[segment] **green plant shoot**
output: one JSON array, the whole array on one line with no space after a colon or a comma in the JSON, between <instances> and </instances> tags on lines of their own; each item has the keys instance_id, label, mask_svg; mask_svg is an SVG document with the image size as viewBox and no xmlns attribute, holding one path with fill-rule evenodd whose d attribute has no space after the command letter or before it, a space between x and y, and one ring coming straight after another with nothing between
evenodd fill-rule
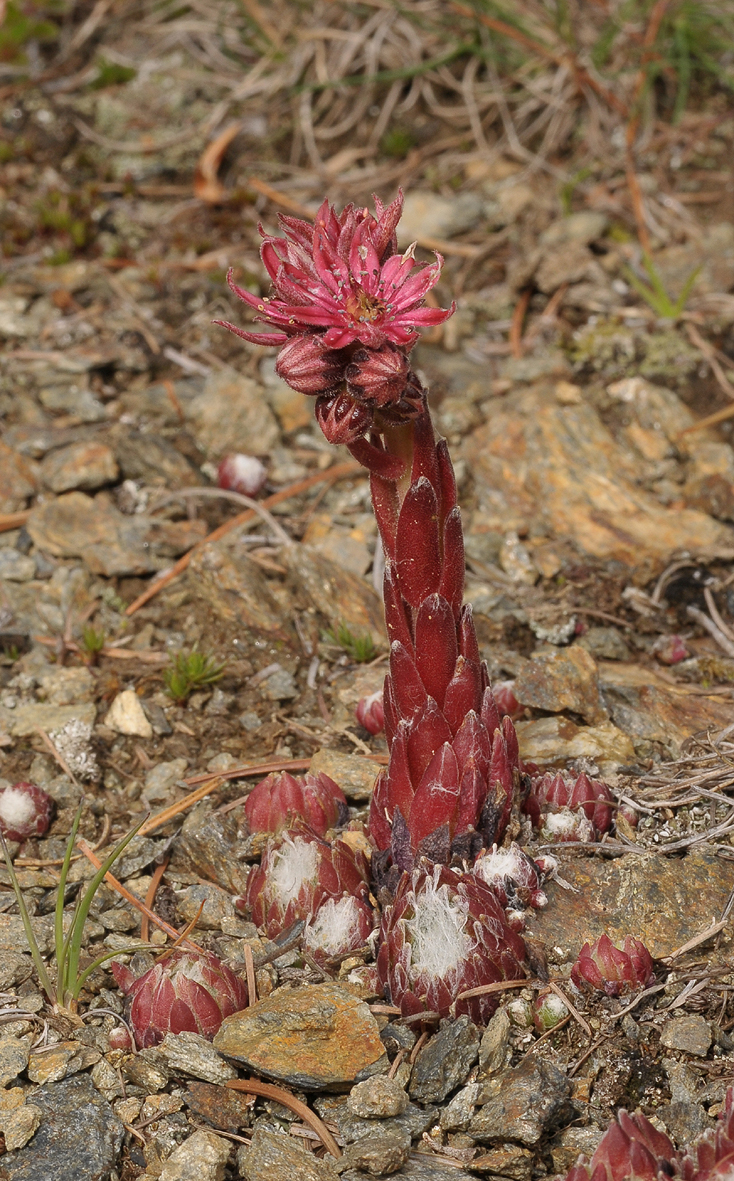
<instances>
[{"instance_id":1,"label":"green plant shoot","mask_svg":"<svg viewBox=\"0 0 734 1181\"><path fill-rule=\"evenodd\" d=\"M650 281L648 286L628 267L624 267L625 278L634 289L660 318L677 319L683 311L700 271L700 266L694 269L686 280L680 294L676 300L672 299L667 290L649 255L644 253L642 262Z\"/></svg>"},{"instance_id":2,"label":"green plant shoot","mask_svg":"<svg viewBox=\"0 0 734 1181\"><path fill-rule=\"evenodd\" d=\"M340 623L336 629L330 629L324 633L324 640L343 649L351 659L357 663L366 663L374 659L377 654L376 648L371 636L367 634L357 636L351 632L346 624Z\"/></svg>"},{"instance_id":3,"label":"green plant shoot","mask_svg":"<svg viewBox=\"0 0 734 1181\"><path fill-rule=\"evenodd\" d=\"M178 652L175 658L173 667L164 671L165 692L177 703L184 703L195 690L214 684L224 675L225 664L217 664L213 656L198 652L195 647L190 653Z\"/></svg>"}]
</instances>

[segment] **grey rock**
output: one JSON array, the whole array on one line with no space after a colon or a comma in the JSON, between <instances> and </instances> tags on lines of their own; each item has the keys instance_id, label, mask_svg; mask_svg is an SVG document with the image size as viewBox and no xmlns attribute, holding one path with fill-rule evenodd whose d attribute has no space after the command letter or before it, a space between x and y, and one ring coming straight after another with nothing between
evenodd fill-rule
<instances>
[{"instance_id":1,"label":"grey rock","mask_svg":"<svg viewBox=\"0 0 734 1181\"><path fill-rule=\"evenodd\" d=\"M415 190L406 195L402 217L398 229L398 239L401 247L407 247L413 240L427 237L438 238L447 238L475 226L481 216L483 203L477 194L469 192L448 198L429 191Z\"/></svg>"},{"instance_id":2,"label":"grey rock","mask_svg":"<svg viewBox=\"0 0 734 1181\"><path fill-rule=\"evenodd\" d=\"M5 1037L0 1040L0 1087L7 1087L26 1068L29 1058L29 1047L27 1041L14 1037Z\"/></svg>"},{"instance_id":3,"label":"grey rock","mask_svg":"<svg viewBox=\"0 0 734 1181\"><path fill-rule=\"evenodd\" d=\"M28 979L33 974L33 962L30 956L21 952L5 948L0 959L0 992L8 992Z\"/></svg>"},{"instance_id":4,"label":"grey rock","mask_svg":"<svg viewBox=\"0 0 734 1181\"><path fill-rule=\"evenodd\" d=\"M192 1077L214 1084L222 1084L238 1075L236 1070L220 1056L209 1041L200 1035L190 1032L183 1032L179 1034L168 1033L158 1048L171 1073L181 1072Z\"/></svg>"},{"instance_id":5,"label":"grey rock","mask_svg":"<svg viewBox=\"0 0 734 1181\"><path fill-rule=\"evenodd\" d=\"M408 1026L391 1022L383 1028L380 1035L383 1042L388 1050L396 1052L401 1049L411 1051L417 1039L415 1032Z\"/></svg>"},{"instance_id":6,"label":"grey rock","mask_svg":"<svg viewBox=\"0 0 734 1181\"><path fill-rule=\"evenodd\" d=\"M556 1067L541 1059L528 1058L517 1067L506 1072L495 1080L500 1084L499 1093L482 1106L471 1121L468 1131L472 1137L482 1143L510 1140L533 1146L549 1128L572 1115L569 1099L571 1087L565 1075Z\"/></svg>"},{"instance_id":7,"label":"grey rock","mask_svg":"<svg viewBox=\"0 0 734 1181\"><path fill-rule=\"evenodd\" d=\"M43 729L48 733L61 730L70 723L78 721L91 729L96 719L96 710L93 704L69 706L60 706L33 703L16 706L13 710L0 706L0 731L14 737L27 737Z\"/></svg>"},{"instance_id":8,"label":"grey rock","mask_svg":"<svg viewBox=\"0 0 734 1181\"><path fill-rule=\"evenodd\" d=\"M21 553L16 549L3 547L0 551L0 580L4 580L16 582L27 582L33 580L36 575L35 560Z\"/></svg>"},{"instance_id":9,"label":"grey rock","mask_svg":"<svg viewBox=\"0 0 734 1181\"><path fill-rule=\"evenodd\" d=\"M124 1076L134 1085L141 1087L148 1093L155 1093L161 1091L168 1083L172 1073L165 1058L158 1048L147 1048L124 1060L121 1067Z\"/></svg>"},{"instance_id":10,"label":"grey rock","mask_svg":"<svg viewBox=\"0 0 734 1181\"><path fill-rule=\"evenodd\" d=\"M59 1081L88 1068L100 1060L101 1054L98 1049L73 1041L63 1041L30 1053L27 1069L28 1079L41 1085Z\"/></svg>"},{"instance_id":11,"label":"grey rock","mask_svg":"<svg viewBox=\"0 0 734 1181\"><path fill-rule=\"evenodd\" d=\"M189 922L198 916L198 927L205 930L222 930L222 919L235 917L236 913L231 895L219 887L212 884L190 885L177 895L177 908L181 917L185 922Z\"/></svg>"},{"instance_id":12,"label":"grey rock","mask_svg":"<svg viewBox=\"0 0 734 1181\"><path fill-rule=\"evenodd\" d=\"M241 533L234 531L225 538L205 544L193 555L189 566L188 581L193 593L206 600L209 609L234 629L241 630L253 629L270 634L283 635L282 608L276 600L261 569L248 557L240 543Z\"/></svg>"},{"instance_id":13,"label":"grey rock","mask_svg":"<svg viewBox=\"0 0 734 1181\"><path fill-rule=\"evenodd\" d=\"M337 1181L338 1173L330 1158L318 1159L309 1151L302 1148L291 1138L285 1135L272 1133L263 1128L258 1128L253 1132L251 1148L238 1154L239 1175L249 1181L300 1181Z\"/></svg>"},{"instance_id":14,"label":"grey rock","mask_svg":"<svg viewBox=\"0 0 734 1181\"><path fill-rule=\"evenodd\" d=\"M563 218L554 220L540 238L541 245L552 246L567 242L578 242L585 246L601 237L609 224L607 216L603 213L588 210L571 214Z\"/></svg>"},{"instance_id":15,"label":"grey rock","mask_svg":"<svg viewBox=\"0 0 734 1181\"><path fill-rule=\"evenodd\" d=\"M672 1102L657 1109L656 1114L662 1121L676 1144L682 1147L692 1144L702 1133L714 1127L714 1121L710 1119L701 1104L690 1102Z\"/></svg>"},{"instance_id":16,"label":"grey rock","mask_svg":"<svg viewBox=\"0 0 734 1181\"><path fill-rule=\"evenodd\" d=\"M212 373L206 380L204 390L192 399L185 411L187 419L192 423L198 441L210 458L219 458L226 452L250 452L255 439L259 451L265 455L279 442L280 434L276 419L267 402L263 389L254 381L229 370Z\"/></svg>"},{"instance_id":17,"label":"grey rock","mask_svg":"<svg viewBox=\"0 0 734 1181\"><path fill-rule=\"evenodd\" d=\"M247 868L236 858L239 847L237 823L232 813L221 815L212 812L210 806L205 803L196 807L188 816L174 845L171 868L193 873L214 883L233 894L244 894L248 875Z\"/></svg>"},{"instance_id":18,"label":"grey rock","mask_svg":"<svg viewBox=\"0 0 734 1181\"><path fill-rule=\"evenodd\" d=\"M292 699L298 696L299 690L292 672L284 668L280 668L259 684L262 695L272 701L278 702Z\"/></svg>"},{"instance_id":19,"label":"grey rock","mask_svg":"<svg viewBox=\"0 0 734 1181\"><path fill-rule=\"evenodd\" d=\"M489 1022L482 1036L479 1049L479 1058L480 1078L489 1077L505 1067L507 1063L511 1025L507 1010L503 1007L498 1009Z\"/></svg>"},{"instance_id":20,"label":"grey rock","mask_svg":"<svg viewBox=\"0 0 734 1181\"><path fill-rule=\"evenodd\" d=\"M668 1020L664 1025L661 1034L661 1043L665 1048L679 1051L701 1057L705 1057L712 1043L712 1032L710 1024L700 1014L688 1014Z\"/></svg>"},{"instance_id":21,"label":"grey rock","mask_svg":"<svg viewBox=\"0 0 734 1181\"><path fill-rule=\"evenodd\" d=\"M27 500L37 492L38 482L33 465L0 439L0 513L10 513L25 509Z\"/></svg>"},{"instance_id":22,"label":"grey rock","mask_svg":"<svg viewBox=\"0 0 734 1181\"><path fill-rule=\"evenodd\" d=\"M199 1129L175 1149L164 1163L160 1175L160 1181L224 1181L226 1165L229 1159L231 1148L230 1142L222 1137L204 1129Z\"/></svg>"},{"instance_id":23,"label":"grey rock","mask_svg":"<svg viewBox=\"0 0 734 1181\"><path fill-rule=\"evenodd\" d=\"M393 1117L404 1113L408 1105L408 1096L402 1087L393 1079L383 1076L376 1076L359 1083L353 1088L347 1101L347 1108L351 1114L363 1118L378 1118Z\"/></svg>"},{"instance_id":24,"label":"grey rock","mask_svg":"<svg viewBox=\"0 0 734 1181\"><path fill-rule=\"evenodd\" d=\"M480 1086L476 1083L469 1083L455 1094L446 1107L442 1108L439 1121L441 1129L445 1131L464 1131L468 1128L478 1101Z\"/></svg>"},{"instance_id":25,"label":"grey rock","mask_svg":"<svg viewBox=\"0 0 734 1181\"><path fill-rule=\"evenodd\" d=\"M88 669L83 667L73 668L55 667L46 672L41 673L38 678L38 694L48 705L63 706L88 703L92 700L96 684L92 675Z\"/></svg>"},{"instance_id":26,"label":"grey rock","mask_svg":"<svg viewBox=\"0 0 734 1181\"><path fill-rule=\"evenodd\" d=\"M390 1175L397 1172L408 1159L411 1146L411 1137L407 1131L395 1128L387 1130L382 1128L348 1146L344 1154L344 1163L346 1167L360 1169L374 1176Z\"/></svg>"},{"instance_id":27,"label":"grey rock","mask_svg":"<svg viewBox=\"0 0 734 1181\"><path fill-rule=\"evenodd\" d=\"M398 1176L409 1181L476 1181L476 1175L455 1167L442 1164L437 1158L431 1155L420 1156L416 1155L408 1159L399 1172ZM368 1181L370 1175L361 1170L349 1169L342 1173L342 1181Z\"/></svg>"},{"instance_id":28,"label":"grey rock","mask_svg":"<svg viewBox=\"0 0 734 1181\"><path fill-rule=\"evenodd\" d=\"M108 416L104 406L93 394L89 388L75 383L64 383L47 385L39 391L39 399L44 408L52 411L70 414L82 422L87 423L104 421Z\"/></svg>"},{"instance_id":29,"label":"grey rock","mask_svg":"<svg viewBox=\"0 0 734 1181\"><path fill-rule=\"evenodd\" d=\"M578 1157L583 1153L589 1160L593 1155L603 1134L602 1130L594 1125L586 1127L567 1127L553 1139L550 1148L555 1173L565 1174L576 1164Z\"/></svg>"},{"instance_id":30,"label":"grey rock","mask_svg":"<svg viewBox=\"0 0 734 1181\"><path fill-rule=\"evenodd\" d=\"M109 1101L123 1097L125 1093L123 1085L117 1071L106 1058L101 1058L91 1070L90 1076L97 1090Z\"/></svg>"},{"instance_id":31,"label":"grey rock","mask_svg":"<svg viewBox=\"0 0 734 1181\"><path fill-rule=\"evenodd\" d=\"M631 659L630 651L622 636L616 627L591 627L583 635L578 638L577 643L584 648L597 660L608 660L627 661Z\"/></svg>"},{"instance_id":32,"label":"grey rock","mask_svg":"<svg viewBox=\"0 0 734 1181\"><path fill-rule=\"evenodd\" d=\"M113 452L109 446L97 441L92 440L76 442L47 454L40 465L40 473L44 485L52 491L58 494L77 489L83 491L93 491L116 481L119 476L119 469Z\"/></svg>"},{"instance_id":33,"label":"grey rock","mask_svg":"<svg viewBox=\"0 0 734 1181\"><path fill-rule=\"evenodd\" d=\"M188 765L188 760L183 757L166 762L159 763L148 771L146 775L142 796L149 805L160 805L169 797L172 788L182 777Z\"/></svg>"},{"instance_id":34,"label":"grey rock","mask_svg":"<svg viewBox=\"0 0 734 1181\"><path fill-rule=\"evenodd\" d=\"M309 769L313 774L325 773L338 783L347 799L351 801L370 800L376 777L375 763L363 756L340 752L326 748L319 748L312 757ZM406 1031L408 1027L399 1027ZM414 1044L415 1037L409 1048Z\"/></svg>"},{"instance_id":35,"label":"grey rock","mask_svg":"<svg viewBox=\"0 0 734 1181\"><path fill-rule=\"evenodd\" d=\"M432 1126L438 1115L438 1109L432 1105L422 1108L410 1102L405 1111L399 1115L388 1118L384 1118L379 1121L379 1126L388 1129L398 1128L409 1132L411 1139L417 1139ZM324 1118L334 1118L338 1125L341 1137L349 1144L373 1133L377 1125L375 1119L367 1119L353 1115L344 1103L336 1112L324 1114ZM316 1106L318 1111L318 1100Z\"/></svg>"},{"instance_id":36,"label":"grey rock","mask_svg":"<svg viewBox=\"0 0 734 1181\"><path fill-rule=\"evenodd\" d=\"M468 1016L463 1015L454 1021L443 1021L439 1031L426 1045L416 1058L409 1086L411 1098L424 1103L440 1102L465 1081L479 1054L479 1032Z\"/></svg>"},{"instance_id":37,"label":"grey rock","mask_svg":"<svg viewBox=\"0 0 734 1181\"><path fill-rule=\"evenodd\" d=\"M204 482L198 468L188 459L167 439L159 435L137 432L129 432L118 436L113 445L123 478L143 481L147 485L175 489L192 485L198 485Z\"/></svg>"},{"instance_id":38,"label":"grey rock","mask_svg":"<svg viewBox=\"0 0 734 1181\"><path fill-rule=\"evenodd\" d=\"M41 1111L41 1125L29 1145L1 1158L0 1175L4 1181L49 1181L53 1178L81 1181L105 1181L117 1161L124 1133L123 1125L107 1102L96 1089L87 1074L81 1074L59 1082L47 1084L29 1093L29 1101Z\"/></svg>"},{"instance_id":39,"label":"grey rock","mask_svg":"<svg viewBox=\"0 0 734 1181\"><path fill-rule=\"evenodd\" d=\"M23 953L27 951L27 941L22 920L18 915L0 914L0 952L3 958L6 952L17 953ZM53 923L46 917L31 917L31 923L32 929L38 943L41 952L44 956L50 951L53 945ZM0 717L0 732L3 728L2 721Z\"/></svg>"}]
</instances>

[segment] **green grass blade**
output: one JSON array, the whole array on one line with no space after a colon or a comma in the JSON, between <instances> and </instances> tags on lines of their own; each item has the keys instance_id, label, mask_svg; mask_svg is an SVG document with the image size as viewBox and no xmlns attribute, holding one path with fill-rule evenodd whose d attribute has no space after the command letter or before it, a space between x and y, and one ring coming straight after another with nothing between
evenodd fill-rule
<instances>
[{"instance_id":1,"label":"green grass blade","mask_svg":"<svg viewBox=\"0 0 734 1181\"><path fill-rule=\"evenodd\" d=\"M0 835L6 865L11 882L18 904L19 910L30 951L35 965L41 986L52 1004L56 1004L57 996L49 974L44 963L37 940L33 931L30 917L14 867L9 854L4 836Z\"/></svg>"},{"instance_id":2,"label":"green grass blade","mask_svg":"<svg viewBox=\"0 0 734 1181\"><path fill-rule=\"evenodd\" d=\"M55 933L54 940L57 969L57 995L63 997L64 993L64 985L65 949L68 945L64 935L63 924L65 889L72 856L84 804L84 797L82 797L72 825L60 873L55 910Z\"/></svg>"},{"instance_id":3,"label":"green grass blade","mask_svg":"<svg viewBox=\"0 0 734 1181\"><path fill-rule=\"evenodd\" d=\"M84 895L74 919L69 944L66 972L67 988L73 991L76 985L84 926L94 897L105 875L146 821L147 813L139 821L122 839L106 859L91 881Z\"/></svg>"},{"instance_id":4,"label":"green grass blade","mask_svg":"<svg viewBox=\"0 0 734 1181\"><path fill-rule=\"evenodd\" d=\"M623 272L627 281L652 309L658 316L662 316L666 313L661 309L656 292L642 281L629 267L625 266Z\"/></svg>"},{"instance_id":5,"label":"green grass blade","mask_svg":"<svg viewBox=\"0 0 734 1181\"><path fill-rule=\"evenodd\" d=\"M695 283L702 269L700 265L693 270L686 280L680 295L674 306L674 310L676 317L680 315L686 304Z\"/></svg>"}]
</instances>

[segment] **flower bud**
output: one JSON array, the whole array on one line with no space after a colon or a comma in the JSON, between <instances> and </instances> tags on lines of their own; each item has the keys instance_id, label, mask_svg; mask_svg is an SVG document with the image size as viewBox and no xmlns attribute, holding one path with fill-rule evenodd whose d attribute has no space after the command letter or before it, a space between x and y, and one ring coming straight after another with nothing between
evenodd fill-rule
<instances>
[{"instance_id":1,"label":"flower bud","mask_svg":"<svg viewBox=\"0 0 734 1181\"><path fill-rule=\"evenodd\" d=\"M49 828L53 804L52 798L37 785L27 782L20 782L5 788L0 794L0 831L7 841L22 842L31 837L42 837Z\"/></svg>"},{"instance_id":2,"label":"flower bud","mask_svg":"<svg viewBox=\"0 0 734 1181\"><path fill-rule=\"evenodd\" d=\"M180 948L165 955L149 970L136 979L124 965L113 963L112 970L119 987L130 1000L129 1020L139 1049L158 1044L167 1033L195 1032L211 1040L219 1029L224 1018L247 1007L247 991L245 983L213 954Z\"/></svg>"},{"instance_id":3,"label":"flower bud","mask_svg":"<svg viewBox=\"0 0 734 1181\"><path fill-rule=\"evenodd\" d=\"M356 719L371 735L378 735L384 728L385 723L384 718L383 690L379 689L374 693L359 700L355 710Z\"/></svg>"},{"instance_id":4,"label":"flower bud","mask_svg":"<svg viewBox=\"0 0 734 1181\"><path fill-rule=\"evenodd\" d=\"M339 351L324 349L322 338L315 334L306 334L293 337L283 345L278 355L275 366L276 372L285 382L298 392L310 395L320 395L336 389L342 382L345 368L343 356Z\"/></svg>"},{"instance_id":5,"label":"flower bud","mask_svg":"<svg viewBox=\"0 0 734 1181\"><path fill-rule=\"evenodd\" d=\"M328 829L346 821L348 814L347 801L338 785L324 773L313 774L309 773L304 778L291 776L287 771L279 774L272 773L256 785L245 803L245 813L250 832L277 834L297 821L302 819L318 836L324 836Z\"/></svg>"},{"instance_id":6,"label":"flower bud","mask_svg":"<svg viewBox=\"0 0 734 1181\"><path fill-rule=\"evenodd\" d=\"M634 991L646 987L653 978L653 964L651 955L643 943L632 936L626 936L622 950L617 948L607 935L603 934L594 945L584 944L571 971L571 979L578 989L587 984L610 996L618 996L624 992Z\"/></svg>"},{"instance_id":7,"label":"flower bud","mask_svg":"<svg viewBox=\"0 0 734 1181\"><path fill-rule=\"evenodd\" d=\"M327 441L333 444L347 444L354 443L364 435L372 424L373 413L369 407L357 402L344 392L317 397L315 412L316 419Z\"/></svg>"},{"instance_id":8,"label":"flower bud","mask_svg":"<svg viewBox=\"0 0 734 1181\"><path fill-rule=\"evenodd\" d=\"M262 488L267 478L267 470L265 466L260 460L253 456L240 453L235 453L222 459L219 465L217 481L220 488L237 492L253 498Z\"/></svg>"},{"instance_id":9,"label":"flower bud","mask_svg":"<svg viewBox=\"0 0 734 1181\"><path fill-rule=\"evenodd\" d=\"M403 351L389 341L385 341L379 348L359 348L353 354L345 372L348 393L358 400L379 407L399 402L406 387L410 366L407 358Z\"/></svg>"}]
</instances>

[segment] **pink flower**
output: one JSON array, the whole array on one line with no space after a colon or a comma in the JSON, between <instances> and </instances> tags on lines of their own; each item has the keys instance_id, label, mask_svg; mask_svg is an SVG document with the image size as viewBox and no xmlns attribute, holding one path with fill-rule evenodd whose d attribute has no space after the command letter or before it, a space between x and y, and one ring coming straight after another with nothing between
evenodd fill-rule
<instances>
[{"instance_id":1,"label":"pink flower","mask_svg":"<svg viewBox=\"0 0 734 1181\"><path fill-rule=\"evenodd\" d=\"M485 984L522 977L525 949L521 937L507 924L504 913L492 890L472 874L463 874L435 865L431 873L420 870L402 874L392 905L383 912L376 972L392 1003L400 1007L404 1016L430 1011L443 1016L466 1013L477 1023L485 1023L498 1006L497 993L456 1001L459 993Z\"/></svg>"},{"instance_id":2,"label":"pink flower","mask_svg":"<svg viewBox=\"0 0 734 1181\"><path fill-rule=\"evenodd\" d=\"M607 935L603 934L594 945L584 944L571 971L571 979L578 989L587 984L610 996L617 996L624 992L632 991L646 987L653 978L653 964L651 955L643 943L632 936L626 936L622 950L617 948Z\"/></svg>"},{"instance_id":3,"label":"pink flower","mask_svg":"<svg viewBox=\"0 0 734 1181\"><path fill-rule=\"evenodd\" d=\"M348 805L340 787L324 773L312 774L297 778L286 772L271 774L257 784L246 801L245 812L250 832L259 832L277 834L297 820L302 820L320 837L330 828L348 817Z\"/></svg>"},{"instance_id":4,"label":"pink flower","mask_svg":"<svg viewBox=\"0 0 734 1181\"><path fill-rule=\"evenodd\" d=\"M452 312L423 306L425 296L438 282L443 259L437 254L435 265L419 266L410 249L403 255L396 254L395 228L402 212L402 192L387 208L375 197L377 216L349 205L339 215L325 200L317 213L314 226L293 217L280 216L283 238L263 234L262 261L273 283L274 296L260 298L229 281L232 291L258 314L256 318L280 330L272 334L247 332L217 320L243 338L258 344L284 344L289 337L304 333L322 332L324 347L336 350L357 342L377 350L386 340L409 349L418 337L417 326L441 324Z\"/></svg>"},{"instance_id":5,"label":"pink flower","mask_svg":"<svg viewBox=\"0 0 734 1181\"><path fill-rule=\"evenodd\" d=\"M346 357L343 353L325 348L322 335L309 334L295 336L286 341L279 352L275 366L277 374L296 391L309 395L321 395L338 388L345 378Z\"/></svg>"},{"instance_id":6,"label":"pink flower","mask_svg":"<svg viewBox=\"0 0 734 1181\"><path fill-rule=\"evenodd\" d=\"M379 689L374 693L360 699L355 710L356 719L371 735L378 735L384 728L383 690Z\"/></svg>"},{"instance_id":7,"label":"pink flower","mask_svg":"<svg viewBox=\"0 0 734 1181\"><path fill-rule=\"evenodd\" d=\"M20 782L6 788L0 792L0 833L9 841L22 842L31 837L39 837L44 835L49 827L53 805L51 797L37 785L27 782Z\"/></svg>"},{"instance_id":8,"label":"pink flower","mask_svg":"<svg viewBox=\"0 0 734 1181\"><path fill-rule=\"evenodd\" d=\"M350 895L361 901L367 901L368 865L363 855L352 850L345 842L338 840L327 843L303 825L292 829L270 843L263 855L259 866L253 867L249 876L244 904L256 925L265 929L269 938L274 938L296 921L313 919L326 901Z\"/></svg>"},{"instance_id":9,"label":"pink flower","mask_svg":"<svg viewBox=\"0 0 734 1181\"><path fill-rule=\"evenodd\" d=\"M219 1029L224 1018L247 1007L247 991L245 983L212 953L191 951L181 948L166 954L142 976L135 978L127 967L113 962L112 972L123 993L131 999L129 1018L139 1049L158 1044L167 1033L195 1032L211 1040Z\"/></svg>"}]
</instances>

